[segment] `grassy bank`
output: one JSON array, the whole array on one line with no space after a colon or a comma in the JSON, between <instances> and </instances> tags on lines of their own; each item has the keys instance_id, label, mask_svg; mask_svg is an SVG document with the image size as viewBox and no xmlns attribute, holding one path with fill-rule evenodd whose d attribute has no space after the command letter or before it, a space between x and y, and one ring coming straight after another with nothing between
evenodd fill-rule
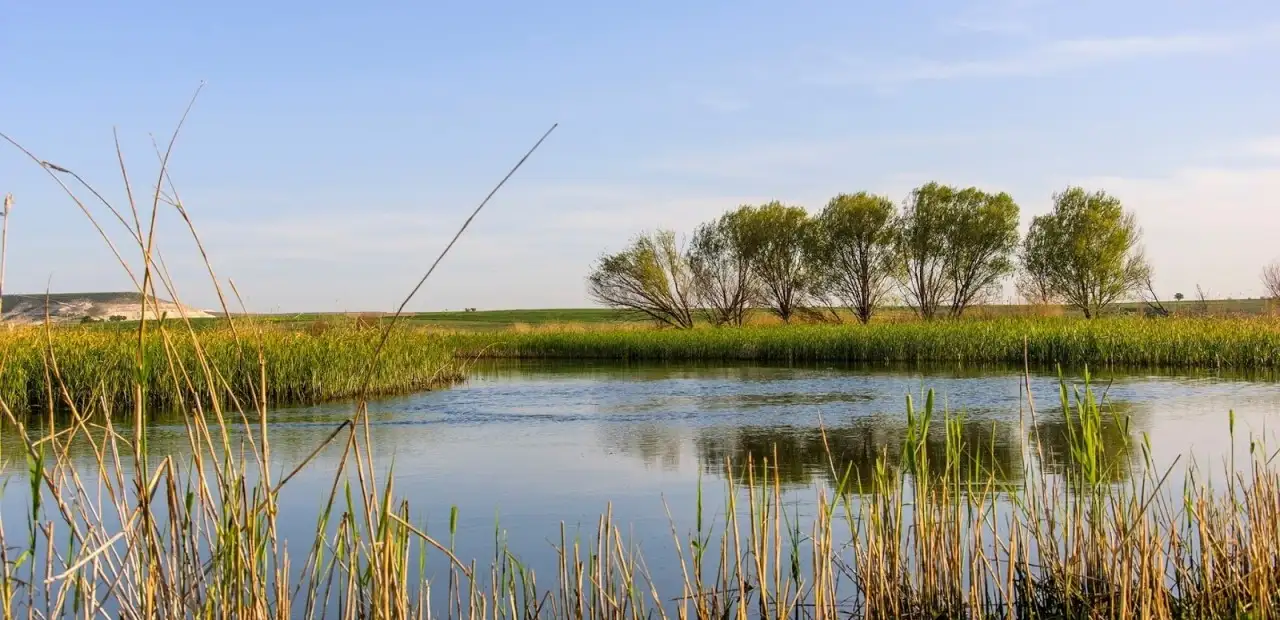
<instances>
[{"instance_id":1,"label":"grassy bank","mask_svg":"<svg viewBox=\"0 0 1280 620\"><path fill-rule=\"evenodd\" d=\"M30 327L0 332L0 399L17 414L43 409L52 400L59 409L131 412L137 384L149 408L177 409L199 397L207 401L212 393L226 400L234 397L253 410L255 399L265 395L268 404L305 403L354 397L360 389L365 367L381 335L378 329L348 322L317 324L306 330L282 329L268 324L241 322L235 332L223 323L198 330L198 336L179 326L161 328L151 323L139 348L137 328L84 326ZM460 365L440 337L420 330L394 330L368 385L370 394L398 393L443 386L460 378ZM209 380L200 375L204 364L216 371Z\"/></svg>"},{"instance_id":2,"label":"grassy bank","mask_svg":"<svg viewBox=\"0 0 1280 620\"><path fill-rule=\"evenodd\" d=\"M797 361L1022 363L1025 355L1035 365L1258 369L1280 369L1280 321L1263 318L1119 318L1091 321L1062 318L1005 318L985 320L885 323L869 325L806 325L684 330L554 327L482 331L443 331L409 323L394 330L369 385L369 394L406 392L443 385L458 379L465 361L475 357L697 361ZM235 334L224 321L204 322L194 331L153 322L142 344L142 368L139 372L137 324L18 328L0 333L0 398L17 413L43 408L51 399L61 407L131 409L136 377L148 406L172 409L197 396L207 399L212 392L252 403L264 378L267 403L305 403L354 397L385 320L333 318L295 325L243 320ZM206 363L219 371L212 382L197 378L197 343Z\"/></svg>"},{"instance_id":3,"label":"grassy bank","mask_svg":"<svg viewBox=\"0 0 1280 620\"><path fill-rule=\"evenodd\" d=\"M1091 321L1062 318L1004 319L846 325L816 325L679 330L537 330L453 336L451 340L461 352L497 357L644 360L752 360L1005 363L1022 364L1025 354L1033 364L1153 366L1251 369L1280 367L1280 321L1264 318L1175 318L1163 319L1119 318Z\"/></svg>"}]
</instances>

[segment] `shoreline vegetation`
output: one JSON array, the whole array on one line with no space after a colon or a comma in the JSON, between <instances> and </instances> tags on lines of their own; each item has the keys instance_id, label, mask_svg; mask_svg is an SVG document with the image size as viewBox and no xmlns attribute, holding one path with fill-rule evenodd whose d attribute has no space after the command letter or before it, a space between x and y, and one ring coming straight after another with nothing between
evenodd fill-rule
<instances>
[{"instance_id":1,"label":"shoreline vegetation","mask_svg":"<svg viewBox=\"0 0 1280 620\"><path fill-rule=\"evenodd\" d=\"M462 354L485 357L644 360L836 361L851 362L940 362L1057 365L1074 368L1111 366L1254 369L1280 368L1280 322L1269 318L1167 318L1156 320L1129 318L1082 320L1061 318L1007 319L887 323L863 325L799 325L733 328L653 329L585 329L555 328L453 335L450 339Z\"/></svg>"},{"instance_id":2,"label":"shoreline vegetation","mask_svg":"<svg viewBox=\"0 0 1280 620\"><path fill-rule=\"evenodd\" d=\"M663 329L634 324L554 324L493 330L442 329L410 322L391 330L365 395L388 395L445 387L466 379L466 367L476 359L567 359L637 361L949 363L1060 366L1072 369L1111 367L1251 371L1280 369L1280 321L1269 317L1174 317L1155 320L1127 316L1090 320L1061 317L882 322L867 324L805 324ZM48 402L63 410L127 413L133 409L134 384L139 382L148 410L181 410L185 403L208 402L211 390L254 409L262 397L268 406L307 404L358 397L367 360L376 348L385 326L379 319L334 317L301 323L237 319L232 329L223 318L188 331L167 326L149 330L143 342L141 371L137 366L138 338L136 323L26 327L0 332L0 398L17 415L48 409ZM201 362L196 349L218 371L212 381L172 378L163 369L171 362L190 374Z\"/></svg>"},{"instance_id":3,"label":"shoreline vegetation","mask_svg":"<svg viewBox=\"0 0 1280 620\"><path fill-rule=\"evenodd\" d=\"M82 414L131 415L137 393L142 394L146 411L182 411L197 403L208 404L214 392L219 400L250 410L288 404L308 404L359 397L366 369L381 334L377 328L350 322L321 322L305 330L281 329L238 321L234 330L224 323L194 332L166 327L152 328L139 340L137 327L114 329L74 326L49 328L32 327L0 332L0 402L18 415L51 409ZM465 379L463 364L437 335L405 330L392 331L381 354L383 362L372 368L365 395L381 395L442 388ZM199 373L206 364L212 372L206 379ZM175 376L170 367L181 369Z\"/></svg>"}]
</instances>

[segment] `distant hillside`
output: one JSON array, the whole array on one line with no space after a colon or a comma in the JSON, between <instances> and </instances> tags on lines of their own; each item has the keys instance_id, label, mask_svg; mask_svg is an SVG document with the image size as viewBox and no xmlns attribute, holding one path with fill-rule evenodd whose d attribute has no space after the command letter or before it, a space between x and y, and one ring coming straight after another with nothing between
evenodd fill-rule
<instances>
[{"instance_id":1,"label":"distant hillside","mask_svg":"<svg viewBox=\"0 0 1280 620\"><path fill-rule=\"evenodd\" d=\"M50 320L56 322L109 321L135 321L142 318L141 295L135 292L99 292L92 293L22 294L3 296L2 321L20 323L38 323L44 321L47 313ZM159 299L160 314L167 313L171 319L179 317L179 305L167 300ZM184 307L188 316L194 318L211 317L209 313L190 307ZM152 304L148 304L146 316L148 320L156 319Z\"/></svg>"}]
</instances>

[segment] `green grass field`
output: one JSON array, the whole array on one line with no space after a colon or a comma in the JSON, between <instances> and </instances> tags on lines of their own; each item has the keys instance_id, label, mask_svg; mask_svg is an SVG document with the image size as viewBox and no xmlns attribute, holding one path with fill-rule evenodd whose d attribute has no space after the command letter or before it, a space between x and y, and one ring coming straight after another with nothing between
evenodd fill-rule
<instances>
[{"instance_id":1,"label":"green grass field","mask_svg":"<svg viewBox=\"0 0 1280 620\"><path fill-rule=\"evenodd\" d=\"M645 323L641 318L626 312L602 308L561 308L557 309L523 309L407 313L402 319L411 323L459 330L484 331L507 329L520 326L575 325L604 325L612 323ZM1220 300L1165 302L1165 308L1178 315L1254 316L1274 312L1280 305L1261 299ZM1061 306L1041 307L1007 304L992 304L972 307L966 316L977 318L1048 316L1081 317L1079 311ZM254 315L274 322L302 324L330 319L335 320L354 316L377 317L387 313L295 313ZM884 321L909 321L915 319L910 309L903 307L888 307L881 311L877 319ZM1140 302L1117 304L1113 312L1117 314L1141 314L1147 306ZM766 310L758 309L752 312L750 321L766 323L774 321ZM846 321L854 320L846 311Z\"/></svg>"},{"instance_id":2,"label":"green grass field","mask_svg":"<svg viewBox=\"0 0 1280 620\"><path fill-rule=\"evenodd\" d=\"M595 308L580 308L576 309L524 309L477 311L473 312L459 311L407 313L400 319L408 324L436 326L451 329L474 331L485 331L507 329L520 325L577 324L606 324L630 321L626 314L615 310ZM360 317L373 320L389 317L390 313L355 312L351 313L298 313L260 314L255 317L278 323L302 325L319 321L338 321Z\"/></svg>"}]
</instances>

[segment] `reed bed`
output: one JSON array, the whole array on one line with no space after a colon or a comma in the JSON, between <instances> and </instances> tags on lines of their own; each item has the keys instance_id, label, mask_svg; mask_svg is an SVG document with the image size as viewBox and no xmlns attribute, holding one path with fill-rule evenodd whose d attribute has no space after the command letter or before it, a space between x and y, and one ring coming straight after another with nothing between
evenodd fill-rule
<instances>
[{"instance_id":1,"label":"reed bed","mask_svg":"<svg viewBox=\"0 0 1280 620\"><path fill-rule=\"evenodd\" d=\"M88 327L32 327L0 332L0 399L18 415L46 409L67 410L68 403L81 410L131 413L137 386L149 411L180 410L191 398L208 402L211 392L247 403L260 396L269 404L310 403L355 397L360 392L365 369L382 333L378 328L345 321L318 323L306 329L283 329L266 324L240 321L237 330L223 322L221 326L202 326L196 337L185 328L153 327L140 338L136 324L131 330ZM382 364L374 368L366 389L369 394L400 393L446 386L463 378L463 364L437 334L425 330L397 331L386 341ZM169 365L193 372L206 363L215 372L210 379L174 380ZM55 391L51 391L51 372L61 375Z\"/></svg>"},{"instance_id":2,"label":"reed bed","mask_svg":"<svg viewBox=\"0 0 1280 620\"><path fill-rule=\"evenodd\" d=\"M1280 368L1280 322L1269 318L1119 318L1092 320L1061 318L1003 318L999 319L848 325L803 325L737 328L700 328L688 330L543 331L458 335L452 341L459 351L493 357L640 360L716 360L1003 363L1021 365L1026 359L1035 365L1094 366L1261 369Z\"/></svg>"}]
</instances>

